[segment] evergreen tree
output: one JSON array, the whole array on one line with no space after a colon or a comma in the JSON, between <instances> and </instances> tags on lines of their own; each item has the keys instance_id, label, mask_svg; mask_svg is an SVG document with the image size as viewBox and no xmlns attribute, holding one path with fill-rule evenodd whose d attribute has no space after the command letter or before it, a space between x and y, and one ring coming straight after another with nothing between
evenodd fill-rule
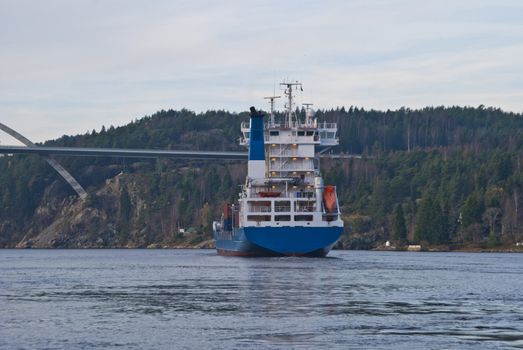
<instances>
[{"instance_id":1,"label":"evergreen tree","mask_svg":"<svg viewBox=\"0 0 523 350\"><path fill-rule=\"evenodd\" d=\"M418 243L424 241L433 244L441 244L442 229L444 229L443 224L444 221L441 209L437 203L433 200L433 196L428 192L422 199L421 204L416 217L415 239Z\"/></svg>"},{"instance_id":2,"label":"evergreen tree","mask_svg":"<svg viewBox=\"0 0 523 350\"><path fill-rule=\"evenodd\" d=\"M392 223L393 227L393 235L394 239L398 244L402 245L407 243L407 230L405 218L401 203L395 206Z\"/></svg>"},{"instance_id":3,"label":"evergreen tree","mask_svg":"<svg viewBox=\"0 0 523 350\"><path fill-rule=\"evenodd\" d=\"M450 208L448 203L445 203L441 209L440 214L440 229L439 234L437 237L437 244L445 244L449 243L451 235L451 231L452 227L450 223Z\"/></svg>"}]
</instances>

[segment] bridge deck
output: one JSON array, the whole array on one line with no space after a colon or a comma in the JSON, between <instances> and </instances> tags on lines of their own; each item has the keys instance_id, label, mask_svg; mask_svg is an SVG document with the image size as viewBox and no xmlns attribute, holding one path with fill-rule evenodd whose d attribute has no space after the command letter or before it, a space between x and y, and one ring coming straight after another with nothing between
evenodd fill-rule
<instances>
[{"instance_id":1,"label":"bridge deck","mask_svg":"<svg viewBox=\"0 0 523 350\"><path fill-rule=\"evenodd\" d=\"M35 154L47 156L52 155L79 156L125 157L144 158L156 158L163 157L187 159L213 159L236 160L247 160L248 154L245 152L211 151L197 151L175 150L154 150L132 149L118 149L96 148L58 147L36 146L32 147L16 146L0 146L0 154Z\"/></svg>"}]
</instances>

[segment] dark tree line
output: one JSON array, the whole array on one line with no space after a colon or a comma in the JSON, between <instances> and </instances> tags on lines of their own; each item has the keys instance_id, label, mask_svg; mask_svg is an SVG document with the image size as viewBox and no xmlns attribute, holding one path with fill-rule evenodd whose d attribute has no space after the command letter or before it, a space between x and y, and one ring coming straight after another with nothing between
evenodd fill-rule
<instances>
[{"instance_id":1,"label":"dark tree line","mask_svg":"<svg viewBox=\"0 0 523 350\"><path fill-rule=\"evenodd\" d=\"M322 160L322 169L327 182L337 185L348 233L379 232L378 239L390 239L403 243L426 242L432 244L489 244L510 243L522 239L521 195L523 191L523 115L481 107L428 107L420 110L374 111L355 107L317 111L318 121L338 122L340 143L333 151L363 155L363 159L337 160ZM243 164L160 160L127 160L107 158L74 158L60 157L60 162L93 194L106 180L122 173L126 174L127 183L119 198L119 212L115 214L121 223L132 222L134 226L158 223L147 241L162 241L167 234L172 234L173 223L197 229L209 234L212 219L218 217L221 202L234 200L245 172ZM83 135L65 136L46 144L60 146L222 150L241 150L238 141L240 123L248 119L248 114L213 111L198 114L185 110L170 110L158 112L121 127L106 126ZM40 157L0 157L0 247L14 241L34 223L35 213L51 198L66 198L74 194ZM103 205L103 201L92 199L91 206ZM143 208L137 208L137 195ZM162 221L161 217L169 217L169 221Z\"/></svg>"}]
</instances>

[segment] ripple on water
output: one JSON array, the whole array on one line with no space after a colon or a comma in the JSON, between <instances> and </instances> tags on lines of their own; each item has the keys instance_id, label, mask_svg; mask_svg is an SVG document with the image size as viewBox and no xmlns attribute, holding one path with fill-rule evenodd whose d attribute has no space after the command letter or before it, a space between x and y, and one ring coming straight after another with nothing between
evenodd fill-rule
<instances>
[{"instance_id":1,"label":"ripple on water","mask_svg":"<svg viewBox=\"0 0 523 350\"><path fill-rule=\"evenodd\" d=\"M0 348L71 348L94 349L119 347L129 349L154 348L158 349L185 348L286 348L343 349L350 348L403 349L436 348L491 349L503 347L523 348L523 310L522 283L516 275L523 273L523 255L454 254L423 254L364 252L333 252L334 259L304 259L296 258L250 259L223 258L206 251L129 251L0 251L0 304L4 306L0 316Z\"/></svg>"}]
</instances>

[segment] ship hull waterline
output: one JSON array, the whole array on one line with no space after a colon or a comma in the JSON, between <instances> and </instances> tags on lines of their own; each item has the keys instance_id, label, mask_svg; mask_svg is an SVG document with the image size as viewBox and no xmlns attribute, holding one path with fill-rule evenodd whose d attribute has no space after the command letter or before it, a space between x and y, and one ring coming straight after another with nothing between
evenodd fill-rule
<instances>
[{"instance_id":1,"label":"ship hull waterline","mask_svg":"<svg viewBox=\"0 0 523 350\"><path fill-rule=\"evenodd\" d=\"M225 256L264 257L291 256L314 257L325 257L336 243L343 232L343 227L247 227L234 229L234 232L215 232L216 247L218 254Z\"/></svg>"}]
</instances>

